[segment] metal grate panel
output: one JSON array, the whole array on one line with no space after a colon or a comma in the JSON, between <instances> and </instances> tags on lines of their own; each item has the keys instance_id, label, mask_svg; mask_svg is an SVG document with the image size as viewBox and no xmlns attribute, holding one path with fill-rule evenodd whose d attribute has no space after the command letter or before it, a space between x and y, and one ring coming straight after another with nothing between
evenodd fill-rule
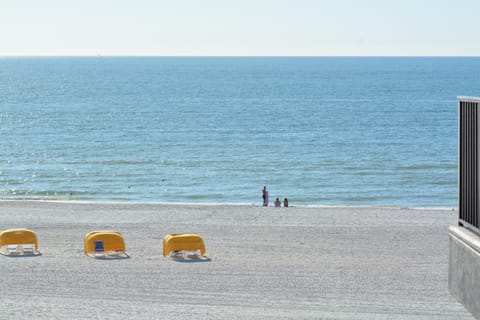
<instances>
[{"instance_id":1,"label":"metal grate panel","mask_svg":"<svg viewBox=\"0 0 480 320\"><path fill-rule=\"evenodd\" d=\"M459 100L459 190L459 224L464 226L480 234L479 223L480 218L479 205L479 186L478 139L479 130L478 125L478 110L480 98L464 98L460 97Z\"/></svg>"}]
</instances>

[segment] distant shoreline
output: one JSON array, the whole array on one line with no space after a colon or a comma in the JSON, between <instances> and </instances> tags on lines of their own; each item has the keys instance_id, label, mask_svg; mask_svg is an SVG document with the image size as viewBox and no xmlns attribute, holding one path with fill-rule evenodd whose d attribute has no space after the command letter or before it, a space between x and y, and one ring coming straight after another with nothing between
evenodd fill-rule
<instances>
[{"instance_id":1,"label":"distant shoreline","mask_svg":"<svg viewBox=\"0 0 480 320\"><path fill-rule=\"evenodd\" d=\"M4 202L15 203L13 202L24 203L34 203L38 202L47 203L82 204L119 205L147 205L156 206L160 205L173 206L199 206L206 207L210 206L221 207L225 206L226 207L263 207L261 203L234 203L212 202L155 202L104 200L83 200L39 199L0 199L0 203ZM280 209L299 208L344 208L348 209L363 208L368 208L392 210L427 210L452 211L457 211L459 207L446 207L442 206L436 207L397 206L391 205L340 205L318 204L307 205L303 204L298 205L292 204L287 208L280 207ZM273 204L263 208L270 208L279 209L274 207Z\"/></svg>"}]
</instances>

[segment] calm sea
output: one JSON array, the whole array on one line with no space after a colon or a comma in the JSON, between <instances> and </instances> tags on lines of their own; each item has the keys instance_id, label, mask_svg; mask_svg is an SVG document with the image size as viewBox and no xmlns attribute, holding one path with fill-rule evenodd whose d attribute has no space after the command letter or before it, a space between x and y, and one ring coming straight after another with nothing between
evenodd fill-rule
<instances>
[{"instance_id":1,"label":"calm sea","mask_svg":"<svg viewBox=\"0 0 480 320\"><path fill-rule=\"evenodd\" d=\"M68 58L0 58L0 199L39 199L164 202L261 203L261 190L265 184L270 191L270 200L288 197L291 205L375 205L453 207L457 205L457 95L480 96L480 58L177 58L151 58L74 57Z\"/></svg>"}]
</instances>

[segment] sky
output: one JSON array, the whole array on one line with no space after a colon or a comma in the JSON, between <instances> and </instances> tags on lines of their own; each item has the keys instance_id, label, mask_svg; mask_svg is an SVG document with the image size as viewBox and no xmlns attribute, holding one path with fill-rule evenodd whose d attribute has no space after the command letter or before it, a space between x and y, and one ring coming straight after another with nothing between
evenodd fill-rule
<instances>
[{"instance_id":1,"label":"sky","mask_svg":"<svg viewBox=\"0 0 480 320\"><path fill-rule=\"evenodd\" d=\"M0 56L242 56L480 56L480 0L237 0L17 0L0 0Z\"/></svg>"}]
</instances>

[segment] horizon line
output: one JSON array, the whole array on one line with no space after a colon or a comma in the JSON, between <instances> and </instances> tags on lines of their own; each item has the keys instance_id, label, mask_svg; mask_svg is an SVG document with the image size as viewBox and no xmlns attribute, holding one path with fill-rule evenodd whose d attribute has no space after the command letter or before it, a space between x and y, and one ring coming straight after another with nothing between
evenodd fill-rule
<instances>
[{"instance_id":1,"label":"horizon line","mask_svg":"<svg viewBox=\"0 0 480 320\"><path fill-rule=\"evenodd\" d=\"M135 58L133 57L142 58L479 58L480 55L104 55L100 54L94 55L54 55L0 55L0 58L73 58L77 57L79 58L83 57L88 58Z\"/></svg>"}]
</instances>

